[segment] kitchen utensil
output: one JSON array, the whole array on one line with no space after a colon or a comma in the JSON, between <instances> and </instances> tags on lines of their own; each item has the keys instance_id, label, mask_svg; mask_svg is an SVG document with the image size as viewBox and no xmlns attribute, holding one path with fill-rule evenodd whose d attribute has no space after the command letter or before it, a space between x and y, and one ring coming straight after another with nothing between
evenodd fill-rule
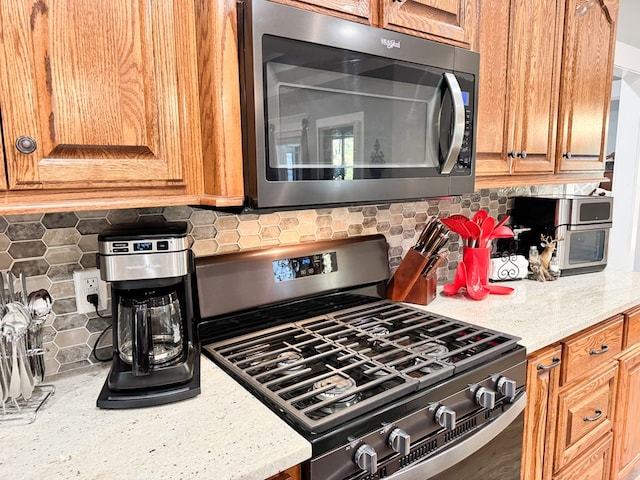
<instances>
[{"instance_id":1,"label":"kitchen utensil","mask_svg":"<svg viewBox=\"0 0 640 480\"><path fill-rule=\"evenodd\" d=\"M27 368L26 338L31 319L29 314L25 306L18 302L11 302L7 304L7 312L3 318L3 332L5 328L9 331L12 351L12 379L14 390L11 391L15 394L15 383L19 383L19 389L20 393L25 400L30 400L35 383L30 366ZM16 368L16 360L17 364L16 374L19 380L15 380L14 372L13 368Z\"/></svg>"},{"instance_id":2,"label":"kitchen utensil","mask_svg":"<svg viewBox=\"0 0 640 480\"><path fill-rule=\"evenodd\" d=\"M506 286L490 284L490 283L484 286L489 290L490 294L506 295L511 294L514 290L514 288Z\"/></svg>"},{"instance_id":3,"label":"kitchen utensil","mask_svg":"<svg viewBox=\"0 0 640 480\"><path fill-rule=\"evenodd\" d=\"M466 287L467 280L466 275L466 268L464 264L464 261L460 261L456 270L455 277L453 283L444 285L443 288L443 292L448 296L456 294L461 288Z\"/></svg>"},{"instance_id":4,"label":"kitchen utensil","mask_svg":"<svg viewBox=\"0 0 640 480\"><path fill-rule=\"evenodd\" d=\"M483 222L481 226L481 231L479 243L478 247L483 248L488 248L491 240L491 235L493 231L495 225L495 221L493 217L486 217Z\"/></svg>"},{"instance_id":5,"label":"kitchen utensil","mask_svg":"<svg viewBox=\"0 0 640 480\"><path fill-rule=\"evenodd\" d=\"M7 272L8 301L7 303L15 301L14 282L13 274L11 272Z\"/></svg>"},{"instance_id":6,"label":"kitchen utensil","mask_svg":"<svg viewBox=\"0 0 640 480\"><path fill-rule=\"evenodd\" d=\"M477 247L481 234L481 229L479 225L472 221L467 220L466 227L469 232L469 240L467 244L468 247Z\"/></svg>"},{"instance_id":7,"label":"kitchen utensil","mask_svg":"<svg viewBox=\"0 0 640 480\"><path fill-rule=\"evenodd\" d=\"M482 226L484 222L487 218L489 218L488 212L485 210L479 210L474 214L473 218L473 222L480 226Z\"/></svg>"},{"instance_id":8,"label":"kitchen utensil","mask_svg":"<svg viewBox=\"0 0 640 480\"><path fill-rule=\"evenodd\" d=\"M31 316L32 321L29 326L28 335L29 340L28 347L31 354L29 358L35 381L38 383L43 381L45 374L45 366L42 335L43 327L47 317L50 313L52 308L52 299L48 291L44 289L40 289L29 293L27 300L27 308Z\"/></svg>"},{"instance_id":9,"label":"kitchen utensil","mask_svg":"<svg viewBox=\"0 0 640 480\"><path fill-rule=\"evenodd\" d=\"M19 276L20 284L21 288L20 299L19 301L24 305L26 306L27 302L28 293L27 290L26 279L23 272L20 272Z\"/></svg>"}]
</instances>

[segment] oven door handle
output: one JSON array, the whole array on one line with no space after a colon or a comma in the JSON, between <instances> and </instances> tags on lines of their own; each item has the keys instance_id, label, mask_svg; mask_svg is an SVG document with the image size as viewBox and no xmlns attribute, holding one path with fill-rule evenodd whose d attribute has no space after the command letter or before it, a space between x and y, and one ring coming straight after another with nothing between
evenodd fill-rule
<instances>
[{"instance_id":1,"label":"oven door handle","mask_svg":"<svg viewBox=\"0 0 640 480\"><path fill-rule=\"evenodd\" d=\"M427 480L458 464L489 443L512 423L524 409L526 405L526 391L522 394L506 412L470 437L460 442L438 455L424 460L414 465L387 477L388 480Z\"/></svg>"},{"instance_id":2,"label":"oven door handle","mask_svg":"<svg viewBox=\"0 0 640 480\"><path fill-rule=\"evenodd\" d=\"M462 146L465 129L465 109L462 92L458 81L453 73L444 73L444 93L442 105L440 111L440 149L447 152L441 164L440 173L444 175L449 175L457 161ZM449 98L452 105L452 118L448 122L446 118L448 115L444 114L444 106ZM449 140L448 146L445 140Z\"/></svg>"}]
</instances>

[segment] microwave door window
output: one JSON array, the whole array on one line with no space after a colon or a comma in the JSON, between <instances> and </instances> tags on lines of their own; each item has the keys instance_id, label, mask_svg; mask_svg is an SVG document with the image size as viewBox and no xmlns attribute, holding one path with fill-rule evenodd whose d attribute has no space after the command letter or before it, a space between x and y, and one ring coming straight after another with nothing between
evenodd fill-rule
<instances>
[{"instance_id":1,"label":"microwave door window","mask_svg":"<svg viewBox=\"0 0 640 480\"><path fill-rule=\"evenodd\" d=\"M276 45L285 53L278 55L272 52L264 66L267 156L265 160L268 180L279 181L318 180L351 180L397 177L433 176L439 168L438 155L438 131L432 120L440 108L440 95L438 88L442 74L400 62L326 47L313 46L323 51L322 55L312 56L303 48L304 56L296 56L298 41L277 39Z\"/></svg>"}]
</instances>

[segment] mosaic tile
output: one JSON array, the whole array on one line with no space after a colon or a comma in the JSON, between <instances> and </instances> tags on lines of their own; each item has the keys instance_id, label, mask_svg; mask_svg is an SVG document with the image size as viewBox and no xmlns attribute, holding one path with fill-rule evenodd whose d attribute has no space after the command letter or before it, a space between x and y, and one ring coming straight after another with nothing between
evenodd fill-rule
<instances>
[{"instance_id":1,"label":"mosaic tile","mask_svg":"<svg viewBox=\"0 0 640 480\"><path fill-rule=\"evenodd\" d=\"M56 315L65 314L71 313L76 311L76 303L75 298L64 298L62 299L54 299L52 310Z\"/></svg>"},{"instance_id":2,"label":"mosaic tile","mask_svg":"<svg viewBox=\"0 0 640 480\"><path fill-rule=\"evenodd\" d=\"M97 266L97 260L96 255L95 253L92 253L88 254L83 254L79 262L82 267L82 268L86 269L91 268L96 268Z\"/></svg>"},{"instance_id":3,"label":"mosaic tile","mask_svg":"<svg viewBox=\"0 0 640 480\"><path fill-rule=\"evenodd\" d=\"M192 208L187 206L172 206L164 208L163 214L164 218L168 221L184 221L189 220L192 212Z\"/></svg>"},{"instance_id":4,"label":"mosaic tile","mask_svg":"<svg viewBox=\"0 0 640 480\"><path fill-rule=\"evenodd\" d=\"M88 320L86 315L82 314L72 313L74 314L62 315L56 315L55 319L52 325L54 329L58 332L82 328L86 326ZM59 342L55 341L58 345L62 346Z\"/></svg>"},{"instance_id":5,"label":"mosaic tile","mask_svg":"<svg viewBox=\"0 0 640 480\"><path fill-rule=\"evenodd\" d=\"M42 238L44 242L48 247L52 247L66 245L76 245L81 238L80 233L74 228L56 228L52 229L48 229L45 233Z\"/></svg>"},{"instance_id":6,"label":"mosaic tile","mask_svg":"<svg viewBox=\"0 0 640 480\"><path fill-rule=\"evenodd\" d=\"M105 229L111 225L106 218L98 218L96 219L83 219L79 220L77 227L78 231L83 235L92 234L97 234Z\"/></svg>"},{"instance_id":7,"label":"mosaic tile","mask_svg":"<svg viewBox=\"0 0 640 480\"><path fill-rule=\"evenodd\" d=\"M24 241L12 243L9 248L8 253L15 259L21 259L37 257L44 255L46 251L46 246L43 241L37 240L32 241Z\"/></svg>"},{"instance_id":8,"label":"mosaic tile","mask_svg":"<svg viewBox=\"0 0 640 480\"><path fill-rule=\"evenodd\" d=\"M82 256L82 252L77 246L73 245L73 246L54 247L48 249L44 257L47 262L51 265L72 263L74 262L78 262Z\"/></svg>"},{"instance_id":9,"label":"mosaic tile","mask_svg":"<svg viewBox=\"0 0 640 480\"><path fill-rule=\"evenodd\" d=\"M62 363L69 363L62 360L70 358L69 352L72 350L84 350L90 347L85 343L89 336L89 332L84 328L78 328L76 329L58 332L55 338L55 343L61 349L55 357ZM74 358L71 361L78 359Z\"/></svg>"},{"instance_id":10,"label":"mosaic tile","mask_svg":"<svg viewBox=\"0 0 640 480\"><path fill-rule=\"evenodd\" d=\"M9 239L14 242L19 241L41 239L45 232L44 226L39 222L37 223L21 223L11 224L7 227L6 234Z\"/></svg>"},{"instance_id":11,"label":"mosaic tile","mask_svg":"<svg viewBox=\"0 0 640 480\"><path fill-rule=\"evenodd\" d=\"M68 279L73 277L73 272L77 270L81 270L83 268L78 264L70 264L66 265L58 265L50 266L46 272L49 278L53 281L69 280Z\"/></svg>"},{"instance_id":12,"label":"mosaic tile","mask_svg":"<svg viewBox=\"0 0 640 480\"><path fill-rule=\"evenodd\" d=\"M117 224L136 223L139 219L140 215L138 211L134 209L121 209L119 210L111 210L107 216L107 220L112 224Z\"/></svg>"},{"instance_id":13,"label":"mosaic tile","mask_svg":"<svg viewBox=\"0 0 640 480\"><path fill-rule=\"evenodd\" d=\"M75 213L71 212L64 213L49 213L45 214L42 218L42 225L48 229L66 228L71 227L75 227L78 221L78 217Z\"/></svg>"}]
</instances>

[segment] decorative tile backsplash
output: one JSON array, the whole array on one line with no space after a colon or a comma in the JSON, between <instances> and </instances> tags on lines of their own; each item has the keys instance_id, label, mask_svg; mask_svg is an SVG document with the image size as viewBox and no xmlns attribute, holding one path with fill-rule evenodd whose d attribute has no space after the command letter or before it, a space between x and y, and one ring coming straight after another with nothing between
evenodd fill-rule
<instances>
[{"instance_id":1,"label":"decorative tile backsplash","mask_svg":"<svg viewBox=\"0 0 640 480\"><path fill-rule=\"evenodd\" d=\"M389 245L389 258L392 269L397 267L407 250L414 244L421 229L428 218L459 213L469 216L480 209L486 209L493 217L500 217L507 213L510 196L534 193L563 193L565 188L558 186L484 190L460 197L414 202L267 213L262 214L252 213L232 214L192 207L175 207L20 215L0 217L0 271L12 271L16 276L24 272L29 290L44 288L49 290L54 300L52 313L46 322L45 337L47 375L78 369L98 362L92 355L92 349L102 331L110 325L110 319L101 318L94 314L77 314L73 277L74 270L96 267L97 234L110 224L153 221L160 218L170 221L188 221L195 255L202 256L272 245L349 237L381 233L385 236ZM451 241L449 259L438 271L438 282L443 283L452 276L460 256L458 243ZM110 333L104 337L110 339Z\"/></svg>"}]
</instances>

